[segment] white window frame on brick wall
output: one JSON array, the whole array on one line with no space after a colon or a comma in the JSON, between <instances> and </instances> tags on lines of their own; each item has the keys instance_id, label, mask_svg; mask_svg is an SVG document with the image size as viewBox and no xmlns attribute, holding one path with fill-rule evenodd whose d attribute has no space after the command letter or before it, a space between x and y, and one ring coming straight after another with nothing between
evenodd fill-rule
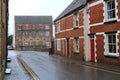
<instances>
[{"instance_id":1,"label":"white window frame on brick wall","mask_svg":"<svg viewBox=\"0 0 120 80\"><path fill-rule=\"evenodd\" d=\"M59 40L57 40L57 50L60 51L61 49L61 41Z\"/></svg>"},{"instance_id":2,"label":"white window frame on brick wall","mask_svg":"<svg viewBox=\"0 0 120 80\"><path fill-rule=\"evenodd\" d=\"M51 28L47 25L46 24L45 29L49 29Z\"/></svg>"},{"instance_id":3,"label":"white window frame on brick wall","mask_svg":"<svg viewBox=\"0 0 120 80\"><path fill-rule=\"evenodd\" d=\"M22 26L18 26L18 30L22 30Z\"/></svg>"},{"instance_id":4,"label":"white window frame on brick wall","mask_svg":"<svg viewBox=\"0 0 120 80\"><path fill-rule=\"evenodd\" d=\"M74 52L79 53L79 38L74 38Z\"/></svg>"},{"instance_id":5,"label":"white window frame on brick wall","mask_svg":"<svg viewBox=\"0 0 120 80\"><path fill-rule=\"evenodd\" d=\"M57 32L58 32L62 31L60 29L60 20L57 24Z\"/></svg>"},{"instance_id":6,"label":"white window frame on brick wall","mask_svg":"<svg viewBox=\"0 0 120 80\"><path fill-rule=\"evenodd\" d=\"M105 49L105 54L106 56L113 56L113 57L118 57L119 55L118 55L118 50L117 50L117 36L116 33L108 33L108 34L106 34L106 42L105 41L106 49ZM112 48L110 49L110 46L112 46ZM116 49L113 48L115 47ZM112 39L110 40L110 39ZM110 50L112 50L110 51ZM114 46L114 47L113 47ZM115 50L115 51L114 50Z\"/></svg>"},{"instance_id":7,"label":"white window frame on brick wall","mask_svg":"<svg viewBox=\"0 0 120 80\"><path fill-rule=\"evenodd\" d=\"M46 46L49 47L50 46L50 42L46 42Z\"/></svg>"},{"instance_id":8,"label":"white window frame on brick wall","mask_svg":"<svg viewBox=\"0 0 120 80\"><path fill-rule=\"evenodd\" d=\"M45 33L46 37L49 37L50 35L50 31L46 31Z\"/></svg>"},{"instance_id":9,"label":"white window frame on brick wall","mask_svg":"<svg viewBox=\"0 0 120 80\"><path fill-rule=\"evenodd\" d=\"M79 26L79 17L78 12L76 12L72 15L74 15L74 20L73 18L74 22L73 20L74 28L78 28Z\"/></svg>"},{"instance_id":10,"label":"white window frame on brick wall","mask_svg":"<svg viewBox=\"0 0 120 80\"><path fill-rule=\"evenodd\" d=\"M117 14L116 14L116 1L115 0L107 0L105 1L105 14L107 14L105 15L105 19L106 21L113 21L113 20L117 20ZM112 2L114 2L114 7L112 8ZM108 7L109 4L109 7ZM115 15L113 16L113 15ZM110 7L110 8L109 7ZM114 13L114 14L113 14Z\"/></svg>"}]
</instances>

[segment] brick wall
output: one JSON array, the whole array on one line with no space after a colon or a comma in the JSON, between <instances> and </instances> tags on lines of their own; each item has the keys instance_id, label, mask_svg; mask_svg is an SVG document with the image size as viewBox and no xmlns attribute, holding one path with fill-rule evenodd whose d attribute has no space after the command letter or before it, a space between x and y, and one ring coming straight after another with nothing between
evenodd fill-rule
<instances>
[{"instance_id":1,"label":"brick wall","mask_svg":"<svg viewBox=\"0 0 120 80\"><path fill-rule=\"evenodd\" d=\"M39 46L41 41L43 45L46 45L46 42L50 42L51 44L52 38L52 24L16 24L15 27L15 32L16 38L15 36L16 40L15 45L18 46L18 42L22 42L22 47L23 46L26 46L26 43L29 43L30 46L32 46L32 42L35 42L35 46ZM22 37L20 36L19 38L18 34L18 26L22 26L22 30L23 31L19 30L20 31L22 32ZM35 31L36 32L35 37L32 36L32 31ZM49 35L48 38L45 34L46 31L49 31ZM27 37L26 38L25 33L26 31L28 32L29 36ZM46 25L49 26L49 30L46 30L45 27ZM41 31L39 28L39 26L42 26L43 28ZM40 32L42 32L42 36L40 38L39 33ZM27 30L26 29L26 27L27 25L29 29ZM33 25L35 29L34 30L32 29ZM22 38L22 41L21 40Z\"/></svg>"},{"instance_id":2,"label":"brick wall","mask_svg":"<svg viewBox=\"0 0 120 80\"><path fill-rule=\"evenodd\" d=\"M71 14L67 16L56 22L55 29L56 31L54 31L58 33L55 34L55 39L60 39L61 41L61 50L59 51L58 52L56 48L56 53L64 56L68 56L67 53L68 55L67 50L67 38L69 38L69 57L77 59L83 59L84 57L84 37L83 39L79 39L79 44L80 46L79 51L81 51L77 54L74 53L74 37L79 37L77 38L85 36L84 35L84 10L80 10L78 14L79 14L79 27L78 29L74 29L74 23L73 25L74 19L74 18L73 14ZM57 31L57 23L60 22L60 27L61 31L59 32L57 32ZM57 44L56 42L56 46L57 48Z\"/></svg>"},{"instance_id":3,"label":"brick wall","mask_svg":"<svg viewBox=\"0 0 120 80\"><path fill-rule=\"evenodd\" d=\"M116 65L120 65L120 57L116 58L113 58L105 56L104 53L105 49L104 48L105 43L104 42L104 35L97 35L96 38L96 47L97 51L96 49L97 58L97 62L99 62L111 64ZM117 37L119 40L120 41L120 33ZM116 43L119 45L119 48L120 46L119 43L120 45L120 42ZM120 49L118 51L120 54Z\"/></svg>"},{"instance_id":4,"label":"brick wall","mask_svg":"<svg viewBox=\"0 0 120 80\"><path fill-rule=\"evenodd\" d=\"M102 3L97 5L96 5L92 7L90 7L90 24L95 24L96 23L103 22L104 17L103 16L103 11L104 13L103 8L103 4Z\"/></svg>"}]
</instances>

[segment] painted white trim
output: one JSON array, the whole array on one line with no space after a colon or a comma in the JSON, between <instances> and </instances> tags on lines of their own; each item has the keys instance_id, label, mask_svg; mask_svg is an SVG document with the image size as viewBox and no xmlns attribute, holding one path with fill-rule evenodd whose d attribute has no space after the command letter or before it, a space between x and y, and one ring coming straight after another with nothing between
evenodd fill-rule
<instances>
[{"instance_id":1,"label":"painted white trim","mask_svg":"<svg viewBox=\"0 0 120 80\"><path fill-rule=\"evenodd\" d=\"M102 22L98 23L89 25L90 27L97 26L104 25L104 22ZM117 22L120 22L120 19L118 19Z\"/></svg>"},{"instance_id":2,"label":"painted white trim","mask_svg":"<svg viewBox=\"0 0 120 80\"><path fill-rule=\"evenodd\" d=\"M98 0L100 1L97 1L93 3L90 4L89 7L92 7L101 3L102 3L102 0Z\"/></svg>"},{"instance_id":3,"label":"painted white trim","mask_svg":"<svg viewBox=\"0 0 120 80\"><path fill-rule=\"evenodd\" d=\"M105 33L103 32L99 32L101 33L96 33L96 35L103 35Z\"/></svg>"},{"instance_id":4,"label":"painted white trim","mask_svg":"<svg viewBox=\"0 0 120 80\"><path fill-rule=\"evenodd\" d=\"M106 42L106 35L104 33L104 55L107 55L106 51L107 47Z\"/></svg>"},{"instance_id":5,"label":"painted white trim","mask_svg":"<svg viewBox=\"0 0 120 80\"><path fill-rule=\"evenodd\" d=\"M89 9L89 4L87 4L87 5L84 9L84 36L79 37L84 39L84 60L86 61L90 61L90 39L88 35L90 32L89 28L90 29L89 23L90 25L90 19L89 21L90 16L88 12L87 14L87 10Z\"/></svg>"},{"instance_id":6,"label":"painted white trim","mask_svg":"<svg viewBox=\"0 0 120 80\"><path fill-rule=\"evenodd\" d=\"M91 24L90 27L95 26L103 25L105 23L103 22L99 22L101 23Z\"/></svg>"},{"instance_id":7,"label":"painted white trim","mask_svg":"<svg viewBox=\"0 0 120 80\"><path fill-rule=\"evenodd\" d=\"M74 41L73 47L74 49L73 50L74 52L78 52L79 54L80 50L79 47L80 49L79 41L79 37L78 40L78 50L75 50L75 45L76 45L75 41L76 42L74 37L73 43Z\"/></svg>"},{"instance_id":8,"label":"painted white trim","mask_svg":"<svg viewBox=\"0 0 120 80\"><path fill-rule=\"evenodd\" d=\"M55 32L55 34L56 34L69 31L74 30L74 28L69 28L71 29L62 30L59 32ZM84 28L84 26L80 26L78 27L79 29Z\"/></svg>"},{"instance_id":9,"label":"painted white trim","mask_svg":"<svg viewBox=\"0 0 120 80\"><path fill-rule=\"evenodd\" d=\"M65 53L63 52L65 51L64 44L64 40L62 40L62 46L61 44L62 48L62 52L64 56Z\"/></svg>"},{"instance_id":10,"label":"painted white trim","mask_svg":"<svg viewBox=\"0 0 120 80\"><path fill-rule=\"evenodd\" d=\"M70 39L74 39L74 37L70 37Z\"/></svg>"},{"instance_id":11,"label":"painted white trim","mask_svg":"<svg viewBox=\"0 0 120 80\"><path fill-rule=\"evenodd\" d=\"M54 39L57 40L65 40L67 38L56 38L58 39Z\"/></svg>"},{"instance_id":12,"label":"painted white trim","mask_svg":"<svg viewBox=\"0 0 120 80\"><path fill-rule=\"evenodd\" d=\"M61 51L61 40L57 40L57 51ZM58 46L58 44L59 44L59 45Z\"/></svg>"},{"instance_id":13,"label":"painted white trim","mask_svg":"<svg viewBox=\"0 0 120 80\"><path fill-rule=\"evenodd\" d=\"M117 16L118 11L117 6L118 6L118 2L115 0L115 15L116 17L112 19L108 19L107 16L108 16L106 12L107 6L106 7L106 3L107 2L103 1L104 6L103 8L104 14L103 12L104 20L103 21L105 22L115 20L119 21L118 20L118 14Z\"/></svg>"},{"instance_id":14,"label":"painted white trim","mask_svg":"<svg viewBox=\"0 0 120 80\"><path fill-rule=\"evenodd\" d=\"M118 19L118 22L120 22L120 19Z\"/></svg>"},{"instance_id":15,"label":"painted white trim","mask_svg":"<svg viewBox=\"0 0 120 80\"><path fill-rule=\"evenodd\" d=\"M116 34L116 53L108 53L108 48L106 43L109 43L107 41L108 37L107 39L107 34L104 34L105 39L104 37L104 45L105 43L104 48L105 52L104 50L104 55L116 56L117 58L119 55L119 51L118 53L119 47L118 43L119 41L118 36L120 31L119 30Z\"/></svg>"},{"instance_id":16,"label":"painted white trim","mask_svg":"<svg viewBox=\"0 0 120 80\"><path fill-rule=\"evenodd\" d=\"M118 5L118 1L115 0L116 4L116 19L118 20L119 19L117 13L118 15L118 7L117 9Z\"/></svg>"},{"instance_id":17,"label":"painted white trim","mask_svg":"<svg viewBox=\"0 0 120 80\"><path fill-rule=\"evenodd\" d=\"M66 47L66 51L65 56L67 56L67 40L65 38Z\"/></svg>"},{"instance_id":18,"label":"painted white trim","mask_svg":"<svg viewBox=\"0 0 120 80\"><path fill-rule=\"evenodd\" d=\"M95 53L94 51L95 55L95 62L97 62L97 45L96 40L96 36L94 36L94 41Z\"/></svg>"},{"instance_id":19,"label":"painted white trim","mask_svg":"<svg viewBox=\"0 0 120 80\"><path fill-rule=\"evenodd\" d=\"M85 38L85 36L79 36L79 39Z\"/></svg>"}]
</instances>

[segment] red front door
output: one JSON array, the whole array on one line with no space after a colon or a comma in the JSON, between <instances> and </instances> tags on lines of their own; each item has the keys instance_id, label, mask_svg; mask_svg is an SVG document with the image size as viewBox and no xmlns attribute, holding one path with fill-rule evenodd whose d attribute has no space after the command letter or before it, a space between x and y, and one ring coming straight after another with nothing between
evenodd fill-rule
<instances>
[{"instance_id":1,"label":"red front door","mask_svg":"<svg viewBox=\"0 0 120 80\"><path fill-rule=\"evenodd\" d=\"M90 41L91 53L91 61L94 62L95 62L95 55L94 51L95 53L94 48L94 39L91 39Z\"/></svg>"}]
</instances>

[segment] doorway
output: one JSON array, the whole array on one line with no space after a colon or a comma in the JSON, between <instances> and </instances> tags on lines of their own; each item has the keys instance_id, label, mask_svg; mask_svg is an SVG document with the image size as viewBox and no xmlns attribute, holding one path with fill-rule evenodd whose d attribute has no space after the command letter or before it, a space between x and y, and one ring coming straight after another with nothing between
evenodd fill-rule
<instances>
[{"instance_id":1,"label":"doorway","mask_svg":"<svg viewBox=\"0 0 120 80\"><path fill-rule=\"evenodd\" d=\"M67 40L67 57L69 57L69 38L65 39Z\"/></svg>"},{"instance_id":2,"label":"doorway","mask_svg":"<svg viewBox=\"0 0 120 80\"><path fill-rule=\"evenodd\" d=\"M90 43L90 52L91 58L91 62L95 62L95 47L94 40L94 36L91 36Z\"/></svg>"}]
</instances>

